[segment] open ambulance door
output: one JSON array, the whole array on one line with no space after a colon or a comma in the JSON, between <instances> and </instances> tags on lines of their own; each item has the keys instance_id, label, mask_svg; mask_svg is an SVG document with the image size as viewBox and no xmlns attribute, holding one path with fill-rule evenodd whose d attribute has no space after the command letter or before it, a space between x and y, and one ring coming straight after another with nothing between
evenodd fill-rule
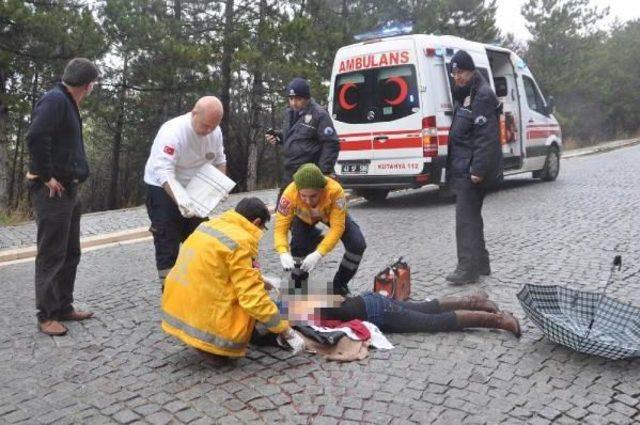
<instances>
[{"instance_id":1,"label":"open ambulance door","mask_svg":"<svg viewBox=\"0 0 640 425\"><path fill-rule=\"evenodd\" d=\"M523 146L522 113L521 97L518 90L517 79L517 73L511 59L511 55L509 52L487 49L487 53L492 71L494 88L498 99L503 105L499 126L500 141L502 146L504 170L520 169L523 164Z\"/></svg>"}]
</instances>

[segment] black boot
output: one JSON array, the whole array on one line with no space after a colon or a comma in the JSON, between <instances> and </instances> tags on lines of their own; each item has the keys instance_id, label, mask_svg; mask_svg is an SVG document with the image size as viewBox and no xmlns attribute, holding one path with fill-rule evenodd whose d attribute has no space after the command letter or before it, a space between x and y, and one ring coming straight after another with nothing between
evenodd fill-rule
<instances>
[{"instance_id":1,"label":"black boot","mask_svg":"<svg viewBox=\"0 0 640 425\"><path fill-rule=\"evenodd\" d=\"M474 269L469 270L460 268L455 268L457 269L445 278L454 285L460 285L476 283L479 278L478 272Z\"/></svg>"},{"instance_id":2,"label":"black boot","mask_svg":"<svg viewBox=\"0 0 640 425\"><path fill-rule=\"evenodd\" d=\"M478 272L478 274L484 276L488 276L491 274L491 270L490 265L488 261L484 262L480 262L477 268Z\"/></svg>"}]
</instances>

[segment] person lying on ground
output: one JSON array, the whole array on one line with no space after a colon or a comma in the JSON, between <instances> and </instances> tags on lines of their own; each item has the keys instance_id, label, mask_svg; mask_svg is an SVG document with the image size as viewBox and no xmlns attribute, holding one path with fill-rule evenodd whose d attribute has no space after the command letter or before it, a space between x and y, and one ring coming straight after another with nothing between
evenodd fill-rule
<instances>
[{"instance_id":1,"label":"person lying on ground","mask_svg":"<svg viewBox=\"0 0 640 425\"><path fill-rule=\"evenodd\" d=\"M467 296L457 297L450 296L419 302L411 302L394 300L377 293L367 293L357 296L347 298L336 307L319 309L320 321L333 320L344 322L357 319L374 323L381 331L388 333L441 332L457 331L468 328L481 328L500 329L513 333L516 337L520 337L521 331L520 325L516 317L510 312L500 311L496 304L490 300L485 292L481 291Z\"/></svg>"}]
</instances>

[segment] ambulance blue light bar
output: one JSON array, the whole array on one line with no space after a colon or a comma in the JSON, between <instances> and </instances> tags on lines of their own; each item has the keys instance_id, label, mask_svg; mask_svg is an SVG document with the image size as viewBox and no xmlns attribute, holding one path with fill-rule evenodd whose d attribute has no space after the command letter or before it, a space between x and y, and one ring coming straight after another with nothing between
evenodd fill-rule
<instances>
[{"instance_id":1,"label":"ambulance blue light bar","mask_svg":"<svg viewBox=\"0 0 640 425\"><path fill-rule=\"evenodd\" d=\"M405 23L390 23L384 25L373 31L356 35L353 37L357 41L363 41L401 35L411 34L413 30L413 24L409 22Z\"/></svg>"}]
</instances>

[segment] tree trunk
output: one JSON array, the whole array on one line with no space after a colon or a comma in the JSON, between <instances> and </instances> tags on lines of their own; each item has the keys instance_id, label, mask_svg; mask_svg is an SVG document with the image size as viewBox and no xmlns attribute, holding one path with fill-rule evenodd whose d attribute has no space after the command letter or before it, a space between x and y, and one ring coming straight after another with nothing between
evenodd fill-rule
<instances>
[{"instance_id":1,"label":"tree trunk","mask_svg":"<svg viewBox=\"0 0 640 425\"><path fill-rule=\"evenodd\" d=\"M224 139L224 146L225 152L229 157L231 153L231 147L229 130L231 126L230 89L231 89L231 65L234 47L233 46L234 5L234 0L225 0L225 17L223 37L223 49L221 67L221 76L222 84L220 97L223 107L224 113L224 117L221 124L221 128ZM227 172L233 180L237 180L233 170L230 166ZM228 166L230 165L231 161L229 161Z\"/></svg>"},{"instance_id":2,"label":"tree trunk","mask_svg":"<svg viewBox=\"0 0 640 425\"><path fill-rule=\"evenodd\" d=\"M4 209L8 209L9 198L8 194L9 172L9 143L7 119L7 110L0 97L0 210ZM6 94L6 83L7 77L3 70L0 70L0 93Z\"/></svg>"},{"instance_id":3,"label":"tree trunk","mask_svg":"<svg viewBox=\"0 0 640 425\"><path fill-rule=\"evenodd\" d=\"M126 91L128 67L128 58L125 54L124 59L121 84L118 95L118 109L115 132L113 140L111 158L109 192L107 204L107 209L117 209L120 205L118 195L120 164L120 158L122 141L122 137L124 126L124 119L126 99Z\"/></svg>"},{"instance_id":4,"label":"tree trunk","mask_svg":"<svg viewBox=\"0 0 640 425\"><path fill-rule=\"evenodd\" d=\"M263 75L260 64L256 62L255 66L253 82L250 99L251 99L251 110L249 120L251 124L247 160L247 170L246 185L247 191L254 191L257 187L258 155L258 140L261 136L260 126L259 124L260 120L261 104L263 97ZM267 4L266 0L260 0L259 11L258 27L256 36L257 40L257 48L259 52L264 52L264 40L265 36L263 33L265 15L267 12Z\"/></svg>"}]
</instances>

